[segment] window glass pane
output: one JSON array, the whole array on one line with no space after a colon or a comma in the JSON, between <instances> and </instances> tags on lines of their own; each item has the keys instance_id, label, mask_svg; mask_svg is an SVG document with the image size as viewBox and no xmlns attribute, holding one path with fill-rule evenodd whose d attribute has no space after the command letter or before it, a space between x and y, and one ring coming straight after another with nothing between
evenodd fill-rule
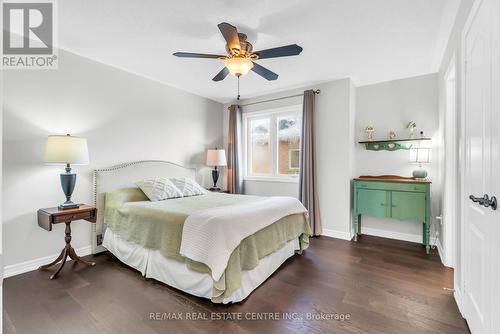
<instances>
[{"instance_id":1,"label":"window glass pane","mask_svg":"<svg viewBox=\"0 0 500 334\"><path fill-rule=\"evenodd\" d=\"M250 140L251 172L253 174L271 174L270 132L270 119L258 119L250 121Z\"/></svg>"},{"instance_id":2,"label":"window glass pane","mask_svg":"<svg viewBox=\"0 0 500 334\"><path fill-rule=\"evenodd\" d=\"M278 124L278 174L299 174L300 160L301 125L299 115L289 115L287 116L281 116L277 118Z\"/></svg>"}]
</instances>

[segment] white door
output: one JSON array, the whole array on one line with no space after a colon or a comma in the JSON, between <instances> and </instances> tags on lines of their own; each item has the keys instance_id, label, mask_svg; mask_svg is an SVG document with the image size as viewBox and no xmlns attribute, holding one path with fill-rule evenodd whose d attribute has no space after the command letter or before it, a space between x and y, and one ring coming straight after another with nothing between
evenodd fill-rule
<instances>
[{"instance_id":1,"label":"white door","mask_svg":"<svg viewBox=\"0 0 500 334\"><path fill-rule=\"evenodd\" d=\"M492 195L496 196L497 200L500 200L500 0L495 0L492 8L492 68L492 115L491 119L492 159L491 169L492 177L491 182L493 191ZM492 268L491 282L492 286L491 295L491 308L492 318L491 333L500 333L500 207L495 211L491 212L491 229L492 248L491 252L492 260L491 264Z\"/></svg>"},{"instance_id":2,"label":"white door","mask_svg":"<svg viewBox=\"0 0 500 334\"><path fill-rule=\"evenodd\" d=\"M497 19L500 14L498 10L498 0L478 0L464 31L465 78L464 131L465 154L464 177L464 196L473 196L481 199L486 193L490 197L500 195L498 184L500 169L498 157L499 153L498 126L498 98L500 94L498 83L499 78L498 65L498 52L499 36ZM500 312L495 296L498 292L498 280L493 279L499 270L499 248L500 232L498 211L465 197L464 218L464 313L472 333L500 333L495 328Z\"/></svg>"}]
</instances>

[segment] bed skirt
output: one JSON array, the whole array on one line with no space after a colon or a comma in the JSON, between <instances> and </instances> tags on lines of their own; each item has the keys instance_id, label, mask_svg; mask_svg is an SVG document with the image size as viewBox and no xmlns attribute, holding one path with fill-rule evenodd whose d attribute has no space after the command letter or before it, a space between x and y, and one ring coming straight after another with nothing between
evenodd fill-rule
<instances>
[{"instance_id":1,"label":"bed skirt","mask_svg":"<svg viewBox=\"0 0 500 334\"><path fill-rule=\"evenodd\" d=\"M141 245L121 238L108 228L104 235L103 245L122 262L139 271L145 277L155 279L175 288L195 296L211 299L213 287L213 278L208 274L198 272L188 269L185 263L164 257L159 251L145 248ZM295 254L295 251L300 249L299 240L296 238L288 242L280 249L260 260L258 266L251 270L243 270L241 277L241 288L235 291L223 300L223 304L238 302L244 299L278 269L287 259Z\"/></svg>"}]
</instances>

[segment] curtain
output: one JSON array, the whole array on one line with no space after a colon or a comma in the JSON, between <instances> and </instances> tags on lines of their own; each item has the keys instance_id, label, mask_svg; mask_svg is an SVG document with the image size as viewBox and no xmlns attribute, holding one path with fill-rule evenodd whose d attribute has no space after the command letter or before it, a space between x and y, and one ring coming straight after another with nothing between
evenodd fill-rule
<instances>
[{"instance_id":1,"label":"curtain","mask_svg":"<svg viewBox=\"0 0 500 334\"><path fill-rule=\"evenodd\" d=\"M239 194L243 193L243 178L241 174L242 169L240 156L241 156L241 132L242 123L241 108L237 105L231 105L229 108L229 124L228 147L227 176L227 186L229 193Z\"/></svg>"},{"instance_id":2,"label":"curtain","mask_svg":"<svg viewBox=\"0 0 500 334\"><path fill-rule=\"evenodd\" d=\"M314 236L321 235L322 229L317 191L317 180L315 168L315 151L314 128L315 93L311 90L304 91L303 104L302 134L301 159L300 164L299 187L299 199L309 211L309 220Z\"/></svg>"}]
</instances>

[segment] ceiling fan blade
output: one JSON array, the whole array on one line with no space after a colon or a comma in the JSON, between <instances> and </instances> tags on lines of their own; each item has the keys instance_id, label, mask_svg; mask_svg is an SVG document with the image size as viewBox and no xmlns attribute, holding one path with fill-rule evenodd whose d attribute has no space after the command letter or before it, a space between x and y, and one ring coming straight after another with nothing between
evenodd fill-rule
<instances>
[{"instance_id":1,"label":"ceiling fan blade","mask_svg":"<svg viewBox=\"0 0 500 334\"><path fill-rule=\"evenodd\" d=\"M237 28L228 23L224 22L217 25L227 43L228 46L230 50L235 49L241 50L240 41L238 35Z\"/></svg>"},{"instance_id":2,"label":"ceiling fan blade","mask_svg":"<svg viewBox=\"0 0 500 334\"><path fill-rule=\"evenodd\" d=\"M279 57L292 56L299 55L302 51L304 49L296 44L290 44L292 45L283 46L254 52L254 54L258 55L258 59L274 58Z\"/></svg>"},{"instance_id":3,"label":"ceiling fan blade","mask_svg":"<svg viewBox=\"0 0 500 334\"><path fill-rule=\"evenodd\" d=\"M225 58L225 56L209 54L194 53L182 52L176 52L172 54L175 56L185 58L199 58L218 59Z\"/></svg>"},{"instance_id":4,"label":"ceiling fan blade","mask_svg":"<svg viewBox=\"0 0 500 334\"><path fill-rule=\"evenodd\" d=\"M262 66L254 62L254 65L251 70L268 80L277 80L279 75Z\"/></svg>"},{"instance_id":5,"label":"ceiling fan blade","mask_svg":"<svg viewBox=\"0 0 500 334\"><path fill-rule=\"evenodd\" d=\"M229 73L229 71L227 67L225 67L211 80L216 81L220 81L224 79Z\"/></svg>"}]
</instances>

